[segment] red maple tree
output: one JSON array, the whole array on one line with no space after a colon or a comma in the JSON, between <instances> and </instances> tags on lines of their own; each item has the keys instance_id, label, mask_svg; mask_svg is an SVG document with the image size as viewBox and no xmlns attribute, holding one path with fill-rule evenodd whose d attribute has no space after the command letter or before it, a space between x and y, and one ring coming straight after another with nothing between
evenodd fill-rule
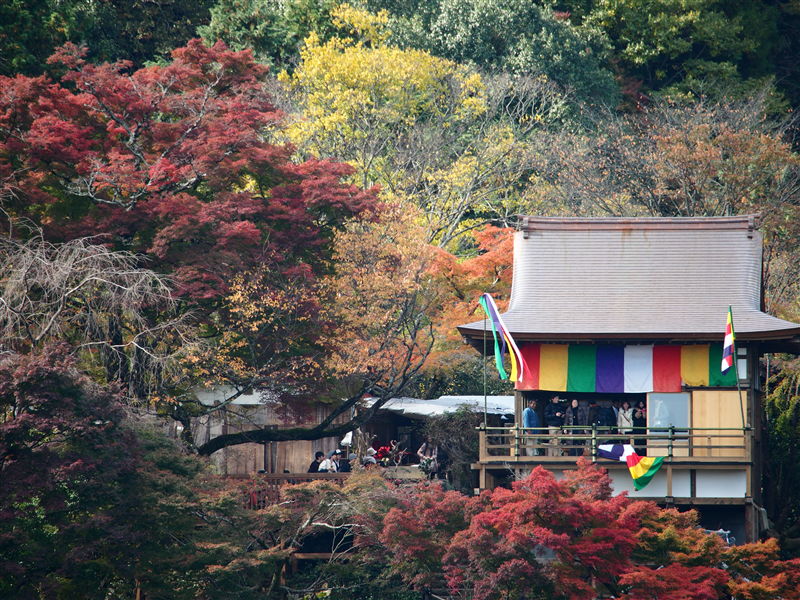
<instances>
[{"instance_id":1,"label":"red maple tree","mask_svg":"<svg viewBox=\"0 0 800 600\"><path fill-rule=\"evenodd\" d=\"M430 588L443 575L451 592L482 600L537 599L577 600L612 597L628 600L653 600L799 598L800 561L782 561L776 541L732 546L698 526L696 513L659 508L655 503L630 499L625 494L613 496L607 471L581 458L577 470L567 471L561 479L539 466L525 479L512 483L511 489L497 488L476 498L459 497L455 492L445 492L434 484L419 489L386 515L380 541L388 550L389 570L417 589Z\"/></svg>"},{"instance_id":2,"label":"red maple tree","mask_svg":"<svg viewBox=\"0 0 800 600\"><path fill-rule=\"evenodd\" d=\"M325 267L327 243L341 222L374 204L374 195L341 182L352 172L351 167L322 160L293 163L291 147L271 141L281 119L266 88L267 68L255 62L250 52L232 52L220 42L209 48L196 40L172 52L173 62L132 70L129 62L95 65L83 61L84 50L68 43L49 60L62 73L55 82L47 77L0 77L0 198L9 217L33 220L53 241L97 234L113 246L147 254L158 270L173 273L180 294L195 300L213 300L226 292L231 275L268 260L281 269L305 262L317 271Z\"/></svg>"}]
</instances>

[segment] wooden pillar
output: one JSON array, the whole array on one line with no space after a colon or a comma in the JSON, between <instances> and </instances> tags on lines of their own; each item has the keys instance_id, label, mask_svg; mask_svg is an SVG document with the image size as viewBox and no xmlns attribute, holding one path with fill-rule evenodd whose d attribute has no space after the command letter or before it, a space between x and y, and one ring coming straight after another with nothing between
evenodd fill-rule
<instances>
[{"instance_id":1,"label":"wooden pillar","mask_svg":"<svg viewBox=\"0 0 800 600\"><path fill-rule=\"evenodd\" d=\"M519 457L522 452L521 449L521 441L520 436L522 432L522 414L525 408L525 401L524 392L517 390L515 393L515 429L514 444L510 455L514 457Z\"/></svg>"},{"instance_id":2,"label":"wooden pillar","mask_svg":"<svg viewBox=\"0 0 800 600\"><path fill-rule=\"evenodd\" d=\"M668 462L667 465L666 475L667 479L666 484L666 496L672 498L673 496L673 473L672 462Z\"/></svg>"},{"instance_id":3,"label":"wooden pillar","mask_svg":"<svg viewBox=\"0 0 800 600\"><path fill-rule=\"evenodd\" d=\"M485 465L482 465L480 470L479 481L479 486L481 490L492 489L495 487L495 478L488 471Z\"/></svg>"}]
</instances>

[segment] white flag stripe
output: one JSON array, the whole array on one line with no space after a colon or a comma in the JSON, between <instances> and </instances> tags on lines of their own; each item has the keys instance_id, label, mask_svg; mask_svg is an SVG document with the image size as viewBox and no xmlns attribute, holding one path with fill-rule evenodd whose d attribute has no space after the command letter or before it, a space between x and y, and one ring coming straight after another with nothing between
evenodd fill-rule
<instances>
[{"instance_id":1,"label":"white flag stripe","mask_svg":"<svg viewBox=\"0 0 800 600\"><path fill-rule=\"evenodd\" d=\"M624 393L640 393L653 391L653 345L626 345L624 349Z\"/></svg>"},{"instance_id":2,"label":"white flag stripe","mask_svg":"<svg viewBox=\"0 0 800 600\"><path fill-rule=\"evenodd\" d=\"M496 315L502 329L501 335L505 334L508 342L511 347L510 351L514 353L516 359L518 372L517 381L522 381L524 374L524 363L522 359L522 356L510 332L503 321L499 311L493 298L490 294L486 294L487 300L491 303Z\"/></svg>"}]
</instances>

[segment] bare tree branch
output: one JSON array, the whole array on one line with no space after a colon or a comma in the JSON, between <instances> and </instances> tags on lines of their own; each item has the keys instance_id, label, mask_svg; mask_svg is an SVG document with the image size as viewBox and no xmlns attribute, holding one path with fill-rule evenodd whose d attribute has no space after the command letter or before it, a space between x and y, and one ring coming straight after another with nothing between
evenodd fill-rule
<instances>
[{"instance_id":1,"label":"bare tree branch","mask_svg":"<svg viewBox=\"0 0 800 600\"><path fill-rule=\"evenodd\" d=\"M178 356L197 343L187 313L181 313L168 279L150 270L140 268L141 258L131 253L112 251L88 238L57 244L47 242L38 233L25 242L6 237L0 239L0 351L25 352L52 342L65 341L91 360L99 360L108 380L123 384L129 395L141 399L151 390L157 388Z\"/></svg>"}]
</instances>

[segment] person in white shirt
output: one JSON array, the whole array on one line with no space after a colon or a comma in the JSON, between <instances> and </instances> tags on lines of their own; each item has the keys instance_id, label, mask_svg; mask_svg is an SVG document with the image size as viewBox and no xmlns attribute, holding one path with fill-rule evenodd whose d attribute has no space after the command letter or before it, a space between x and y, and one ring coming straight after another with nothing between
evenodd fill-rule
<instances>
[{"instance_id":1,"label":"person in white shirt","mask_svg":"<svg viewBox=\"0 0 800 600\"><path fill-rule=\"evenodd\" d=\"M632 433L633 429L633 409L627 401L624 401L618 411L617 422L618 433L622 435Z\"/></svg>"},{"instance_id":2,"label":"person in white shirt","mask_svg":"<svg viewBox=\"0 0 800 600\"><path fill-rule=\"evenodd\" d=\"M341 450L336 449L324 460L320 463L319 467L318 472L323 473L327 472L330 473L338 472L339 468L339 458L341 455Z\"/></svg>"}]
</instances>

